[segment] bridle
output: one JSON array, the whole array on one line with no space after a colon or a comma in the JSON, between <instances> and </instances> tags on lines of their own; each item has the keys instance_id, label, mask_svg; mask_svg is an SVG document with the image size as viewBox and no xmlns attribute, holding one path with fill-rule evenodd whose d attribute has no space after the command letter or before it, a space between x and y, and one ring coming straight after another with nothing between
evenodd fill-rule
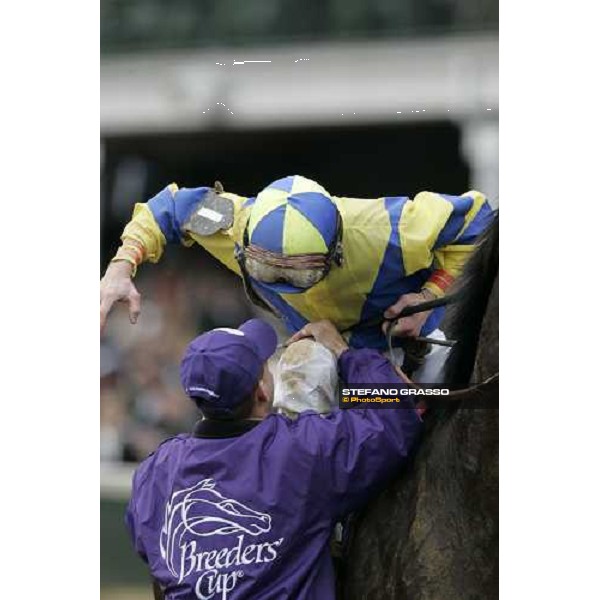
<instances>
[{"instance_id":1,"label":"bridle","mask_svg":"<svg viewBox=\"0 0 600 600\"><path fill-rule=\"evenodd\" d=\"M453 303L458 300L458 294L454 293L444 297L409 306L402 310L400 314L392 319L376 320L369 321L367 324L372 325L385 322L389 322L386 334L386 340L390 357L390 360L396 369L400 369L400 366L395 358L393 347L393 337L392 332L393 328L399 319ZM496 372L482 382L471 385L465 388L450 391L448 395L442 397L444 404L450 404L458 402L463 402L469 399L469 396L475 396L492 387L498 384L499 378L499 372ZM456 344L458 340L440 340L420 336L414 339L424 342L452 347ZM419 384L409 379L406 383L413 388L420 388Z\"/></svg>"},{"instance_id":2,"label":"bridle","mask_svg":"<svg viewBox=\"0 0 600 600\"><path fill-rule=\"evenodd\" d=\"M397 322L402 318L452 304L458 300L458 294L454 293L444 297L422 302L404 308L399 315L391 319L382 319L378 317L365 321L341 332L342 334L351 332L358 326L364 327L380 325L384 323L389 323L386 333L386 340L390 361L396 370L400 371L403 378L407 378L407 384L414 389L422 387L410 379L402 370L402 366L397 359L394 352L394 342L393 329ZM471 385L465 388L450 391L447 395L442 396L444 404L451 404L467 400L470 396L474 396L497 384L499 377L499 371L481 382ZM403 339L410 339L426 343L452 347L459 341L454 339L443 340L427 337L418 336L414 338L399 338Z\"/></svg>"},{"instance_id":3,"label":"bridle","mask_svg":"<svg viewBox=\"0 0 600 600\"><path fill-rule=\"evenodd\" d=\"M377 317L358 323L342 331L341 334L348 334L354 332L358 327L362 328L371 327L388 323L386 334L386 341L390 357L394 358L393 330L395 326L400 319L437 308L446 306L457 301L459 295L455 294L450 294L443 297L418 303L404 308L396 317L389 319ZM451 347L457 343L457 340L442 340L428 337L418 336L414 338L400 338L414 340L420 342Z\"/></svg>"},{"instance_id":4,"label":"bridle","mask_svg":"<svg viewBox=\"0 0 600 600\"><path fill-rule=\"evenodd\" d=\"M395 326L400 319L437 308L446 306L455 302L457 299L457 294L451 294L444 297L422 302L417 304L405 307L400 314L392 319L385 319L379 322L389 322L386 333L386 340L390 356L393 357L393 330ZM414 340L432 344L453 347L457 342L457 340L440 340L428 337L417 336Z\"/></svg>"},{"instance_id":5,"label":"bridle","mask_svg":"<svg viewBox=\"0 0 600 600\"><path fill-rule=\"evenodd\" d=\"M387 323L386 336L386 342L390 361L395 367L400 369L406 374L410 376L423 360L428 351L428 344L440 345L450 347L454 346L457 342L456 340L442 340L430 337L418 336L410 338L396 338L400 340L399 346L404 347L404 362L400 363L394 350L394 338L393 331L395 326L400 319L416 314L432 310L436 308L443 307L456 301L458 297L454 294L405 307L397 316L391 319L377 319L376 323L368 322L362 325L376 325Z\"/></svg>"}]
</instances>

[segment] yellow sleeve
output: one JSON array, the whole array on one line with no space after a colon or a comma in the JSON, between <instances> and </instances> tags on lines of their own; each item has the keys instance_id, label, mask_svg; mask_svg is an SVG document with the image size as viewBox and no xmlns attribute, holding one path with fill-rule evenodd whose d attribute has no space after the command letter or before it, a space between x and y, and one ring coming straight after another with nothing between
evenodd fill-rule
<instances>
[{"instance_id":1,"label":"yellow sleeve","mask_svg":"<svg viewBox=\"0 0 600 600\"><path fill-rule=\"evenodd\" d=\"M163 253L166 244L166 240L164 235L156 222L152 213L145 203L135 203L133 214L131 221L125 227L121 239L124 243L126 239L133 239L142 247L144 254L144 261L155 263L159 261Z\"/></svg>"},{"instance_id":2,"label":"yellow sleeve","mask_svg":"<svg viewBox=\"0 0 600 600\"><path fill-rule=\"evenodd\" d=\"M483 194L476 191L471 191L459 196L444 195L431 192L421 192L405 205L399 223L400 236L405 274L409 275L425 268L434 268L431 279L423 286L437 296L442 296L455 279L462 271L465 263L473 251L475 238L482 233L492 217L492 211Z\"/></svg>"},{"instance_id":3,"label":"yellow sleeve","mask_svg":"<svg viewBox=\"0 0 600 600\"><path fill-rule=\"evenodd\" d=\"M439 194L431 192L420 192L413 200L409 200L404 207L399 222L399 233L405 276L410 275L422 269L431 267L434 259L434 248L440 234L452 214L453 206Z\"/></svg>"},{"instance_id":4,"label":"yellow sleeve","mask_svg":"<svg viewBox=\"0 0 600 600\"><path fill-rule=\"evenodd\" d=\"M133 240L142 251L142 262L148 261L154 263L159 261L168 243L180 243L188 247L196 243L204 248L226 266L239 274L239 268L234 256L235 241L241 242L249 211L244 205L248 198L227 192L220 192L221 196L232 201L234 212L234 222L231 228L218 231L211 235L203 236L187 230L184 225L191 211L201 204L204 195L208 188L179 189L174 182L146 203L137 203L134 208L132 219L126 226L121 237L125 245L127 240Z\"/></svg>"},{"instance_id":5,"label":"yellow sleeve","mask_svg":"<svg viewBox=\"0 0 600 600\"><path fill-rule=\"evenodd\" d=\"M460 197L472 200L472 204L464 216L459 216L463 221L462 227L456 236L447 244L434 251L434 263L436 267L445 271L455 278L460 275L466 262L475 248L474 240L482 233L489 222L488 215L491 219L492 211L484 195L477 191L468 191ZM478 216L480 223L475 221Z\"/></svg>"}]
</instances>

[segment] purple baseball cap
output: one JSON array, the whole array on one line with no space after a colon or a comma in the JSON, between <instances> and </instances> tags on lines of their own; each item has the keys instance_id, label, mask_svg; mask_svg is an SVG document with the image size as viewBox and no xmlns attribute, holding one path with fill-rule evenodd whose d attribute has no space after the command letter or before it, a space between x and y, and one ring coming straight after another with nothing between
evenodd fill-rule
<instances>
[{"instance_id":1,"label":"purple baseball cap","mask_svg":"<svg viewBox=\"0 0 600 600\"><path fill-rule=\"evenodd\" d=\"M242 324L238 329L226 328L217 328L195 338L187 347L180 368L180 379L185 393L196 402L199 407L210 407L217 410L228 411L242 402L253 391L261 376L263 365L274 352L277 345L277 334L271 325L261 319L252 319Z\"/></svg>"}]
</instances>

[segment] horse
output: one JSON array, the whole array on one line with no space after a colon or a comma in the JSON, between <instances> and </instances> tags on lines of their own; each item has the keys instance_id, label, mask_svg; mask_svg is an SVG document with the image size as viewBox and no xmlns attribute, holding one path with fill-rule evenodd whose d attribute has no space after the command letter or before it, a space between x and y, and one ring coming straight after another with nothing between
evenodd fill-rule
<instances>
[{"instance_id":1,"label":"horse","mask_svg":"<svg viewBox=\"0 0 600 600\"><path fill-rule=\"evenodd\" d=\"M458 339L446 362L444 381L454 389L446 406L425 412L424 435L410 462L390 485L353 520L345 554L345 566L342 578L342 596L348 600L492 600L498 597L498 279L499 221L497 213L493 222L480 239L457 284L456 302L448 309L445 328L450 337Z\"/></svg>"}]
</instances>

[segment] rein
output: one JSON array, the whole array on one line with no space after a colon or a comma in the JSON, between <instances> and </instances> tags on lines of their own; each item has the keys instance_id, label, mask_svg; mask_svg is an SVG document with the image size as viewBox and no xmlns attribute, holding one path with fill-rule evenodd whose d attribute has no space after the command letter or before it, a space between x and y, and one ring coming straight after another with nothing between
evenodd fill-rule
<instances>
[{"instance_id":1,"label":"rein","mask_svg":"<svg viewBox=\"0 0 600 600\"><path fill-rule=\"evenodd\" d=\"M385 319L376 323L388 322L389 324L386 333L386 341L392 362L396 363L393 348L393 328L401 318L427 311L453 303L458 299L457 294L451 294L446 296L414 305L406 307L401 311L399 315L391 319ZM417 341L439 345L448 346L453 347L457 342L457 340L439 340L432 338L419 336L413 339Z\"/></svg>"},{"instance_id":2,"label":"rein","mask_svg":"<svg viewBox=\"0 0 600 600\"><path fill-rule=\"evenodd\" d=\"M398 365L394 355L392 330L399 319L456 302L459 295L455 293L444 297L406 307L401 312L398 316L391 319L372 319L362 325L375 325L385 322L389 322L386 334L386 339L390 356L392 363L398 369ZM451 404L468 400L469 396L473 396L483 392L488 388L498 384L499 378L499 372L497 372L482 382L457 390L450 391L448 395L444 397L443 402ZM439 340L432 338L418 336L413 340L453 347L457 342L457 340ZM416 390L422 387L411 380L402 371L402 374L407 380L408 385Z\"/></svg>"},{"instance_id":3,"label":"rein","mask_svg":"<svg viewBox=\"0 0 600 600\"><path fill-rule=\"evenodd\" d=\"M382 318L378 316L351 326L340 332L342 335L352 333L357 327L372 327L385 323L389 323L386 334L387 346L391 356L393 357L393 328L401 318L407 317L419 313L424 312L451 304L458 300L458 293L445 295L444 297L426 301L413 305L405 307L396 317L390 319ZM453 347L457 342L457 340L440 340L428 337L417 336L416 338L403 338L439 345Z\"/></svg>"},{"instance_id":4,"label":"rein","mask_svg":"<svg viewBox=\"0 0 600 600\"><path fill-rule=\"evenodd\" d=\"M421 417L426 416L429 410L433 408L440 408L457 407L465 404L468 406L461 406L463 408L475 408L498 409L497 398L496 394L496 402L489 406L474 406L468 407L469 404L477 401L478 397L484 394L490 389L498 388L499 383L499 371L482 382L457 390L450 391L448 395L439 397L436 401L436 407L431 406L425 401L416 407ZM410 380L406 382L411 388L418 389L422 387Z\"/></svg>"},{"instance_id":5,"label":"rein","mask_svg":"<svg viewBox=\"0 0 600 600\"><path fill-rule=\"evenodd\" d=\"M496 372L482 382L471 385L468 387L450 391L447 395L439 398L441 402L447 403L457 402L465 400L465 396L480 393L493 386L499 384L499 372ZM403 373L402 374L408 386L413 389L421 389L422 386L411 380Z\"/></svg>"}]
</instances>

